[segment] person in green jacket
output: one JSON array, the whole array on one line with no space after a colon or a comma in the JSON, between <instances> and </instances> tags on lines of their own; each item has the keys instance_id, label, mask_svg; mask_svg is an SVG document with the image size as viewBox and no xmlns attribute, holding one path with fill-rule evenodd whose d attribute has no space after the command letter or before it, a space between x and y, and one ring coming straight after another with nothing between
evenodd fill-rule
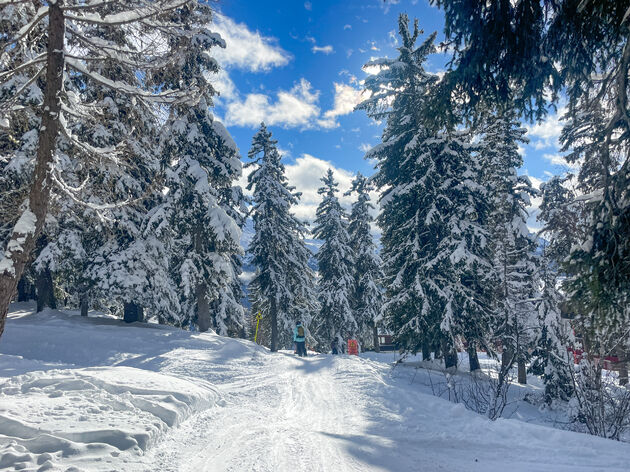
<instances>
[{"instance_id":1,"label":"person in green jacket","mask_svg":"<svg viewBox=\"0 0 630 472\"><path fill-rule=\"evenodd\" d=\"M306 332L304 327L300 321L297 321L294 329L293 338L297 348L297 353L300 357L307 356L305 344L305 336Z\"/></svg>"}]
</instances>

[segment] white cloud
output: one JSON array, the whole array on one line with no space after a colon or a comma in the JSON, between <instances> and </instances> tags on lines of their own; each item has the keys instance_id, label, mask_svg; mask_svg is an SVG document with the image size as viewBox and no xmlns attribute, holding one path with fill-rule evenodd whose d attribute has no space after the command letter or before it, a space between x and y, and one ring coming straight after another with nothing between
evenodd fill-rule
<instances>
[{"instance_id":1,"label":"white cloud","mask_svg":"<svg viewBox=\"0 0 630 472\"><path fill-rule=\"evenodd\" d=\"M353 27L349 24L345 24L343 28L345 30L351 30L352 28Z\"/></svg>"},{"instance_id":2,"label":"white cloud","mask_svg":"<svg viewBox=\"0 0 630 472\"><path fill-rule=\"evenodd\" d=\"M548 116L546 120L540 123L537 123L532 126L527 126L528 137L539 138L532 143L536 150L553 147L559 148L559 138L563 127L563 123L559 118L564 115L566 109L562 107L558 109L556 114Z\"/></svg>"},{"instance_id":3,"label":"white cloud","mask_svg":"<svg viewBox=\"0 0 630 472\"><path fill-rule=\"evenodd\" d=\"M390 45L392 46L396 46L400 43L399 42L396 31L394 30L392 30L388 32L388 37L390 41Z\"/></svg>"},{"instance_id":4,"label":"white cloud","mask_svg":"<svg viewBox=\"0 0 630 472\"><path fill-rule=\"evenodd\" d=\"M322 198L316 191L323 185L321 179L327 173L328 169L332 169L335 180L339 183L337 195L343 207L348 211L357 195L347 196L343 194L351 188L351 183L355 176L354 172L335 166L332 162L307 154L303 154L292 163L285 163L286 174L289 184L295 187L297 192L301 191L302 195L297 205L292 206L291 210L299 220L313 223L316 216L316 210ZM243 175L237 183L244 189L247 184L247 176L252 172L253 168L249 167L244 169ZM370 192L372 202L376 208L372 213L375 218L378 214L378 192ZM371 232L377 237L381 234L374 224ZM246 195L251 195L251 191L245 191Z\"/></svg>"},{"instance_id":5,"label":"white cloud","mask_svg":"<svg viewBox=\"0 0 630 472\"><path fill-rule=\"evenodd\" d=\"M325 112L321 121L323 123L328 125L323 127L335 127L340 125L336 121L336 117L348 114L354 111L355 106L359 104L362 100L362 92L349 85L341 83L334 83L335 93L334 104L333 108Z\"/></svg>"},{"instance_id":6,"label":"white cloud","mask_svg":"<svg viewBox=\"0 0 630 472\"><path fill-rule=\"evenodd\" d=\"M215 89L219 92L220 96L219 100L229 100L233 99L237 96L238 92L234 83L229 76L229 75L224 69L220 69L218 73L211 76L209 80Z\"/></svg>"},{"instance_id":7,"label":"white cloud","mask_svg":"<svg viewBox=\"0 0 630 472\"><path fill-rule=\"evenodd\" d=\"M551 164L561 166L565 166L567 165L567 161L559 154L544 153L543 156L546 160L548 160Z\"/></svg>"},{"instance_id":8,"label":"white cloud","mask_svg":"<svg viewBox=\"0 0 630 472\"><path fill-rule=\"evenodd\" d=\"M530 231L534 233L538 232L542 226L540 222L536 219L540 212L540 206L542 203L542 196L541 195L533 197L530 197L530 205L526 208L528 213L527 226ZM540 190L541 184L545 182L541 179L531 176L527 175L532 184L535 189Z\"/></svg>"},{"instance_id":9,"label":"white cloud","mask_svg":"<svg viewBox=\"0 0 630 472\"><path fill-rule=\"evenodd\" d=\"M237 23L230 18L216 13L212 29L220 34L226 42L226 49L217 48L213 49L212 53L222 67L229 68L233 67L254 72L267 71L274 67L285 66L292 57L278 45L276 39L263 36L257 31L253 32L244 23Z\"/></svg>"},{"instance_id":10,"label":"white cloud","mask_svg":"<svg viewBox=\"0 0 630 472\"><path fill-rule=\"evenodd\" d=\"M351 183L354 178L355 174L345 169L339 168L329 161L324 160L308 154L304 154L291 164L285 165L286 173L289 183L296 187L296 191L303 192L299 204L291 209L299 219L306 221L313 222L316 215L316 209L322 198L316 191L323 185L321 179L330 168L333 172L334 178L339 184L339 190L338 197L343 207L349 210L356 196L348 196L342 195L351 188ZM379 194L373 191L370 195L375 206Z\"/></svg>"},{"instance_id":11,"label":"white cloud","mask_svg":"<svg viewBox=\"0 0 630 472\"><path fill-rule=\"evenodd\" d=\"M334 52L333 46L332 45L320 46L314 45L311 49L313 53L318 53L320 52L326 55L330 54Z\"/></svg>"},{"instance_id":12,"label":"white cloud","mask_svg":"<svg viewBox=\"0 0 630 472\"><path fill-rule=\"evenodd\" d=\"M358 149L361 151L365 153L369 151L373 146L368 143L362 143L359 147Z\"/></svg>"},{"instance_id":13,"label":"white cloud","mask_svg":"<svg viewBox=\"0 0 630 472\"><path fill-rule=\"evenodd\" d=\"M314 126L321 111L317 105L319 97L319 91L313 90L311 84L303 77L294 87L287 91L282 90L278 92L274 101L266 94L254 93L248 94L244 100L236 99L227 104L225 120L228 126L233 125L256 127L263 121L270 126L276 125L286 127L302 127L306 128Z\"/></svg>"},{"instance_id":14,"label":"white cloud","mask_svg":"<svg viewBox=\"0 0 630 472\"><path fill-rule=\"evenodd\" d=\"M306 1L304 4L304 8L309 11L312 11L312 3L310 1Z\"/></svg>"}]
</instances>

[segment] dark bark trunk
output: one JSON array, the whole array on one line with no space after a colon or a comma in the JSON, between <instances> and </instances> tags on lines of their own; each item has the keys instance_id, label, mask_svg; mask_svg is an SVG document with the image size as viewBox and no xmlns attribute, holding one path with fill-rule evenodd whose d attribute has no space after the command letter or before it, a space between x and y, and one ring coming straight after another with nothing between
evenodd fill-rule
<instances>
[{"instance_id":1,"label":"dark bark trunk","mask_svg":"<svg viewBox=\"0 0 630 472\"><path fill-rule=\"evenodd\" d=\"M425 339L422 343L422 360L424 361L431 360L431 351L429 342Z\"/></svg>"},{"instance_id":2,"label":"dark bark trunk","mask_svg":"<svg viewBox=\"0 0 630 472\"><path fill-rule=\"evenodd\" d=\"M511 367L513 364L514 360L514 356L513 351L504 344L501 361L501 366L502 370L507 372Z\"/></svg>"},{"instance_id":3,"label":"dark bark trunk","mask_svg":"<svg viewBox=\"0 0 630 472\"><path fill-rule=\"evenodd\" d=\"M24 302L36 299L36 294L34 286L28 279L24 274L19 281L17 288L18 292L18 296L17 301L20 302Z\"/></svg>"},{"instance_id":4,"label":"dark bark trunk","mask_svg":"<svg viewBox=\"0 0 630 472\"><path fill-rule=\"evenodd\" d=\"M480 370L480 365L476 348L476 346L474 343L470 343L467 350L469 359L470 372L474 372L478 370Z\"/></svg>"},{"instance_id":5,"label":"dark bark trunk","mask_svg":"<svg viewBox=\"0 0 630 472\"><path fill-rule=\"evenodd\" d=\"M48 211L52 181L50 177L54 151L59 133L59 115L61 106L59 94L62 89L64 58L64 43L65 23L62 9L64 5L63 0L48 3L49 12L46 75L39 139L33 178L29 194L28 210L34 217L34 229L25 232L13 229L10 241L16 243L5 255L11 264L0 273L0 337L3 333L9 306L19 281L30 258L38 236L41 232Z\"/></svg>"},{"instance_id":6,"label":"dark bark trunk","mask_svg":"<svg viewBox=\"0 0 630 472\"><path fill-rule=\"evenodd\" d=\"M197 322L200 332L205 332L209 330L211 326L210 308L209 303L206 296L207 287L204 281L197 286L197 291L196 295L197 301Z\"/></svg>"},{"instance_id":7,"label":"dark bark trunk","mask_svg":"<svg viewBox=\"0 0 630 472\"><path fill-rule=\"evenodd\" d=\"M278 341L277 313L276 299L272 297L270 305L270 313L271 331L270 350L275 353L278 349L277 343Z\"/></svg>"},{"instance_id":8,"label":"dark bark trunk","mask_svg":"<svg viewBox=\"0 0 630 472\"><path fill-rule=\"evenodd\" d=\"M621 365L619 372L619 384L620 386L624 386L628 384L629 380L628 369L628 363L626 362Z\"/></svg>"},{"instance_id":9,"label":"dark bark trunk","mask_svg":"<svg viewBox=\"0 0 630 472\"><path fill-rule=\"evenodd\" d=\"M56 299L54 293L54 289L51 271L49 269L45 269L37 273L36 285L37 295L37 312L41 311L46 307L56 309L57 307Z\"/></svg>"},{"instance_id":10,"label":"dark bark trunk","mask_svg":"<svg viewBox=\"0 0 630 472\"><path fill-rule=\"evenodd\" d=\"M140 322L144 321L143 307L139 305L134 302L124 302L124 316L123 318L126 323Z\"/></svg>"},{"instance_id":11,"label":"dark bark trunk","mask_svg":"<svg viewBox=\"0 0 630 472\"><path fill-rule=\"evenodd\" d=\"M81 316L86 317L88 316L89 304L89 299L87 293L85 293L81 295L81 296L80 304Z\"/></svg>"},{"instance_id":12,"label":"dark bark trunk","mask_svg":"<svg viewBox=\"0 0 630 472\"><path fill-rule=\"evenodd\" d=\"M630 357L629 353L622 348L618 348L617 355L621 362L618 367L619 369L619 375L618 377L619 381L619 385L622 386L627 385L629 380L628 375L628 360Z\"/></svg>"},{"instance_id":13,"label":"dark bark trunk","mask_svg":"<svg viewBox=\"0 0 630 472\"><path fill-rule=\"evenodd\" d=\"M518 366L518 383L524 385L528 384L527 383L526 370L526 364L524 360L520 359L519 359L517 364Z\"/></svg>"},{"instance_id":14,"label":"dark bark trunk","mask_svg":"<svg viewBox=\"0 0 630 472\"><path fill-rule=\"evenodd\" d=\"M458 356L450 340L444 339L442 342L442 350L444 357L445 369L456 369L457 367Z\"/></svg>"},{"instance_id":15,"label":"dark bark trunk","mask_svg":"<svg viewBox=\"0 0 630 472\"><path fill-rule=\"evenodd\" d=\"M374 348L375 352L380 352L380 344L378 334L378 329L376 325L374 325L373 328L373 338Z\"/></svg>"}]
</instances>

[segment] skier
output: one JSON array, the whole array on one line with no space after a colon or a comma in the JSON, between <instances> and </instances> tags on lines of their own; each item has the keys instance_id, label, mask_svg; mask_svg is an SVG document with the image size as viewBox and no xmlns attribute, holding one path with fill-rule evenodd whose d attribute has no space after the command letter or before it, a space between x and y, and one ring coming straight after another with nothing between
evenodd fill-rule
<instances>
[{"instance_id":1,"label":"skier","mask_svg":"<svg viewBox=\"0 0 630 472\"><path fill-rule=\"evenodd\" d=\"M338 350L337 344L337 340L333 340L331 343L331 353L332 355L336 355L339 353Z\"/></svg>"},{"instance_id":2,"label":"skier","mask_svg":"<svg viewBox=\"0 0 630 472\"><path fill-rule=\"evenodd\" d=\"M294 329L294 333L293 338L295 343L297 347L297 354L301 357L307 355L305 344L305 329L301 322L297 321Z\"/></svg>"}]
</instances>

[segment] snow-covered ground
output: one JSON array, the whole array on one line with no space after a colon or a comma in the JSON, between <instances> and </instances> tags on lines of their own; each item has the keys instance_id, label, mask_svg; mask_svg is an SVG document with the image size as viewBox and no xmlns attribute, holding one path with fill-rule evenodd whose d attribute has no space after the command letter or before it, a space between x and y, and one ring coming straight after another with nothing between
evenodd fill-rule
<instances>
[{"instance_id":1,"label":"snow-covered ground","mask_svg":"<svg viewBox=\"0 0 630 472\"><path fill-rule=\"evenodd\" d=\"M225 338L212 334L197 334L151 324L123 325L120 321L103 317L85 318L48 310L34 316L31 305L15 304L0 344L0 470L237 471L527 471L628 471L630 466L630 444L611 441L534 424L529 421L545 422L534 407L513 412L510 418L492 422L456 404L427 393L427 371L390 366L395 354L372 354L359 357L316 355L301 360L286 352L274 354L250 342Z\"/></svg>"}]
</instances>

